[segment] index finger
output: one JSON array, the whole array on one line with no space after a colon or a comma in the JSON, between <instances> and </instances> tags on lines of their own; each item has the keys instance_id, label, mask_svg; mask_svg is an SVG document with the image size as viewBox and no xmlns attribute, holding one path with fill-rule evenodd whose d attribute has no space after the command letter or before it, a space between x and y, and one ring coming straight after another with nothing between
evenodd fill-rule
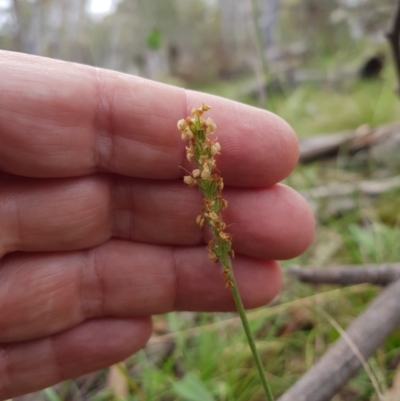
<instances>
[{"instance_id":1,"label":"index finger","mask_svg":"<svg viewBox=\"0 0 400 401\"><path fill-rule=\"evenodd\" d=\"M217 123L217 135L222 147L222 153L218 160L218 167L228 185L247 186L263 186L275 183L286 177L297 163L298 151L297 140L291 128L283 120L269 112L210 95L189 91L124 74L40 57L0 51L0 157L0 170L13 174L35 177L66 177L90 174L97 171L106 171L139 178L164 179L177 179L185 173L178 166L191 169L185 155L185 146L176 127L176 122L188 115L193 107L197 107L203 102L213 107L209 114Z\"/></svg>"}]
</instances>

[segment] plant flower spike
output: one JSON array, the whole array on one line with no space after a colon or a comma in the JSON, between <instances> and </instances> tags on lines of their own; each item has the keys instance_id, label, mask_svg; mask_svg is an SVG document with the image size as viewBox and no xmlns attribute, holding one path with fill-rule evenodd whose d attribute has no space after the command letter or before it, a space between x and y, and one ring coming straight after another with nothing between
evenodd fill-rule
<instances>
[{"instance_id":1,"label":"plant flower spike","mask_svg":"<svg viewBox=\"0 0 400 401\"><path fill-rule=\"evenodd\" d=\"M221 153L221 145L215 140L208 137L216 131L216 125L211 118L204 119L203 114L211 108L203 103L199 109L193 108L190 116L177 122L177 126L182 135L182 139L188 142L187 150L187 160L196 162L197 166L190 174L184 177L184 182L190 186L198 186L204 196L202 212L196 219L197 224L201 227L206 223L212 228L213 237L207 246L208 254L211 260L221 264L227 287L231 289L257 368L268 401L273 401L272 393L266 379L260 356L257 351L250 329L244 308L233 273L230 257L234 258L234 252L232 248L232 236L225 231L226 225L223 221L221 213L227 206L227 201L222 198L223 180L216 167L215 156Z\"/></svg>"}]
</instances>

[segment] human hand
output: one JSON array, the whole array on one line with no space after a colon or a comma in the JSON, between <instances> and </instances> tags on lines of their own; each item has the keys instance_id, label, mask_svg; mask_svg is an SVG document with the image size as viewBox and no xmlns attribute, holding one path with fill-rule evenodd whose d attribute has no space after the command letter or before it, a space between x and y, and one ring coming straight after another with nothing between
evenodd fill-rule
<instances>
[{"instance_id":1,"label":"human hand","mask_svg":"<svg viewBox=\"0 0 400 401\"><path fill-rule=\"evenodd\" d=\"M213 96L185 90L114 72L16 53L0 52L0 265L0 399L15 397L104 367L124 359L144 346L151 333L151 315L176 310L209 311L229 311L235 308L231 293L227 290L219 266L210 261L204 248L210 234L206 228L202 233L195 220L201 209L201 194L183 184L182 177L191 166L185 157L185 146L176 127L177 121L203 102L213 106L210 114L217 124L217 134L223 150L217 162L225 182L224 197L230 203L223 216L232 235L235 252L234 269L245 307L252 308L266 304L278 293L281 279L279 264L274 260L294 257L306 249L313 237L314 221L306 202L293 190L277 183L290 173L299 158L297 140L290 127L274 114Z\"/></svg>"}]
</instances>

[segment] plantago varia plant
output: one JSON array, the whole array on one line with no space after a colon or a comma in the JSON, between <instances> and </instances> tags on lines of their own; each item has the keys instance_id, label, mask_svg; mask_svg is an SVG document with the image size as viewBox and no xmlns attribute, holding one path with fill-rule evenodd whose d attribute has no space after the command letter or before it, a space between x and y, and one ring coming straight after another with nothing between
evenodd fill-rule
<instances>
[{"instance_id":1,"label":"plantago varia plant","mask_svg":"<svg viewBox=\"0 0 400 401\"><path fill-rule=\"evenodd\" d=\"M260 377L268 401L273 401L273 397L264 373L261 360L257 351L233 273L231 259L235 256L232 247L232 236L225 231L226 225L222 218L221 211L227 207L227 201L222 198L223 180L216 167L215 156L221 153L221 145L209 136L216 131L216 125L210 118L204 119L203 114L211 108L203 103L200 108L192 110L192 115L185 119L179 120L177 125L182 137L189 144L186 148L188 161L196 161L197 167L190 174L184 177L184 182L190 186L197 186L204 195L202 212L196 218L197 224L202 228L205 222L212 228L213 236L207 246L208 254L211 260L221 264L226 286L230 288L238 310Z\"/></svg>"}]
</instances>

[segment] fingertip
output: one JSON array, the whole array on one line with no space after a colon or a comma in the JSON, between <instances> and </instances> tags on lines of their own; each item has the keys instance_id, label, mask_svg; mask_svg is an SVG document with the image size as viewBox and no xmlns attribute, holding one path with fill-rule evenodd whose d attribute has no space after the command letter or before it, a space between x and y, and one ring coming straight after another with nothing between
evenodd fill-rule
<instances>
[{"instance_id":1,"label":"fingertip","mask_svg":"<svg viewBox=\"0 0 400 401\"><path fill-rule=\"evenodd\" d=\"M297 256L306 250L313 240L315 228L315 220L307 201L295 190L283 184L277 184L266 188L248 189L246 193L237 189L230 188L225 191L225 196L229 203L229 207L224 212L224 220L228 225L233 238L233 247L238 253L267 260L285 260Z\"/></svg>"},{"instance_id":2,"label":"fingertip","mask_svg":"<svg viewBox=\"0 0 400 401\"><path fill-rule=\"evenodd\" d=\"M151 317L140 317L136 318L125 318L111 319L107 322L107 326L104 332L111 334L109 338L112 338L107 347L109 347L108 351L110 355L121 355L121 360L133 354L145 346L152 333L152 321Z\"/></svg>"},{"instance_id":3,"label":"fingertip","mask_svg":"<svg viewBox=\"0 0 400 401\"><path fill-rule=\"evenodd\" d=\"M252 309L266 305L272 301L277 296L280 291L282 283L282 271L279 262L274 260L265 261L261 260L254 261L254 268L249 272L242 271L237 275L238 287L242 297L243 303L246 309Z\"/></svg>"},{"instance_id":4,"label":"fingertip","mask_svg":"<svg viewBox=\"0 0 400 401\"><path fill-rule=\"evenodd\" d=\"M299 154L299 146L297 136L295 132L287 122L277 115L269 111L241 104L239 108L244 110L240 114L244 116L240 124L242 125L241 132L246 136L239 139L243 145L241 164L241 169L248 169L247 176L248 186L259 187L268 187L281 181L287 177L293 170L298 162Z\"/></svg>"},{"instance_id":5,"label":"fingertip","mask_svg":"<svg viewBox=\"0 0 400 401\"><path fill-rule=\"evenodd\" d=\"M276 123L275 129L277 134L276 136L279 140L279 142L276 146L281 148L281 152L282 156L281 159L278 159L277 174L278 176L280 174L278 182L286 178L293 170L297 164L299 159L299 143L298 138L296 133L293 129L290 124L277 115L271 113L274 117L275 125Z\"/></svg>"},{"instance_id":6,"label":"fingertip","mask_svg":"<svg viewBox=\"0 0 400 401\"><path fill-rule=\"evenodd\" d=\"M79 375L95 370L100 369L125 359L145 346L152 333L152 323L150 317L141 317L137 318L112 318L94 319L86 322L72 329L58 335L54 339L54 349L57 349L57 360L62 361L64 378L72 377L79 370ZM81 354L85 359L83 366L77 370L77 359Z\"/></svg>"},{"instance_id":7,"label":"fingertip","mask_svg":"<svg viewBox=\"0 0 400 401\"><path fill-rule=\"evenodd\" d=\"M280 117L269 111L244 104L228 100L215 96L191 91L187 91L187 97L188 107L195 107L202 102L209 104L213 109L208 113L217 124L217 135L222 147L221 155L217 163L227 185L233 186L262 187L273 185L287 177L297 164L299 153L298 139L292 127Z\"/></svg>"},{"instance_id":8,"label":"fingertip","mask_svg":"<svg viewBox=\"0 0 400 401\"><path fill-rule=\"evenodd\" d=\"M299 193L291 188L287 187L293 194L293 202L295 203L297 210L296 209L297 218L294 220L299 224L294 224L291 233L291 238L288 239L292 246L287 248L287 253L280 259L287 260L299 256L307 250L314 240L316 224L315 217L306 199ZM286 187L283 184L282 187Z\"/></svg>"},{"instance_id":9,"label":"fingertip","mask_svg":"<svg viewBox=\"0 0 400 401\"><path fill-rule=\"evenodd\" d=\"M6 346L0 347L0 354L4 353L8 357L4 360L0 359L0 399L7 399L45 388L66 379L77 377L106 367L123 360L144 347L151 334L151 320L147 317L142 318L128 319L115 318L95 319L84 322L73 328L56 335L29 341L16 342Z\"/></svg>"}]
</instances>

